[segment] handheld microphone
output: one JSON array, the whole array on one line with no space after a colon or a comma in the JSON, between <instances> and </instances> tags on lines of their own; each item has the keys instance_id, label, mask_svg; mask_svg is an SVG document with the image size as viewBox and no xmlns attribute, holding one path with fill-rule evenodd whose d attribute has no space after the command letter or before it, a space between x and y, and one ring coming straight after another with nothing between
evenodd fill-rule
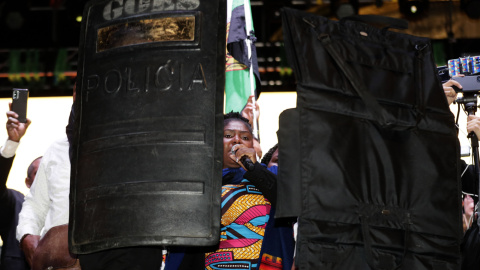
<instances>
[{"instance_id":1,"label":"handheld microphone","mask_svg":"<svg viewBox=\"0 0 480 270\"><path fill-rule=\"evenodd\" d=\"M250 171L254 170L254 164L251 159L247 156L242 156L240 159L240 161L247 170ZM236 154L237 149L236 145L234 145L231 150L232 155L233 154Z\"/></svg>"}]
</instances>

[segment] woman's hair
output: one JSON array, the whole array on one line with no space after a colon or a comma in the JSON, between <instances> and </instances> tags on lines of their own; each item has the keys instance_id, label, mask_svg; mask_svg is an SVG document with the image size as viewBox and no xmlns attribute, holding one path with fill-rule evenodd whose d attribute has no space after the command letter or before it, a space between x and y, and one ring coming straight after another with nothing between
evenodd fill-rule
<instances>
[{"instance_id":1,"label":"woman's hair","mask_svg":"<svg viewBox=\"0 0 480 270\"><path fill-rule=\"evenodd\" d=\"M224 115L224 126L225 126L232 121L242 121L246 125L250 132L251 134L252 132L252 128L250 124L249 123L248 119L244 118L239 112L234 112L232 111Z\"/></svg>"},{"instance_id":2,"label":"woman's hair","mask_svg":"<svg viewBox=\"0 0 480 270\"><path fill-rule=\"evenodd\" d=\"M261 161L261 163L268 165L268 164L270 161L272 157L274 152L278 149L278 143L276 144L270 149L269 150L263 157Z\"/></svg>"}]
</instances>

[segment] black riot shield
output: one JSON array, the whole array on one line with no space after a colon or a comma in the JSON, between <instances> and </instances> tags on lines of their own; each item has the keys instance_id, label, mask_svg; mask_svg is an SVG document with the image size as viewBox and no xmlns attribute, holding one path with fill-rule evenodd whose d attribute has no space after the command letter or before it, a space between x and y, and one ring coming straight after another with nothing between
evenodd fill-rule
<instances>
[{"instance_id":1,"label":"black riot shield","mask_svg":"<svg viewBox=\"0 0 480 270\"><path fill-rule=\"evenodd\" d=\"M288 59L297 78L297 108L282 113L278 135L279 145L278 199L277 206L276 217L298 216L298 238L295 262L300 269L366 269L408 269L423 270L460 268L460 244L462 236L460 171L459 167L460 155L453 114L449 110L443 89L437 77L430 40L373 27L368 24L351 20L332 21L315 15L286 8L283 12L283 26Z\"/></svg>"},{"instance_id":2,"label":"black riot shield","mask_svg":"<svg viewBox=\"0 0 480 270\"><path fill-rule=\"evenodd\" d=\"M113 248L144 245L212 245L219 241L222 153L226 1L188 0L169 1L157 0L136 1L130 0L90 1L85 7L82 25L75 109L75 138L73 144L69 241L72 252L82 254Z\"/></svg>"}]
</instances>

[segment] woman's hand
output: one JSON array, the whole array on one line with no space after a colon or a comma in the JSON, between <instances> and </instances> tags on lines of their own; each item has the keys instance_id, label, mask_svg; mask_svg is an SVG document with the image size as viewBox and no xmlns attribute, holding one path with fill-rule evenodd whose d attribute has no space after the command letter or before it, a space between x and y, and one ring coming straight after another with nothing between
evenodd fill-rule
<instances>
[{"instance_id":1,"label":"woman's hand","mask_svg":"<svg viewBox=\"0 0 480 270\"><path fill-rule=\"evenodd\" d=\"M242 161L242 157L244 157L248 158L255 164L257 160L256 159L256 152L254 148L248 148L247 146L240 144L236 144L236 145L232 147L232 150L230 154L230 158L240 165L243 169L248 170L243 164Z\"/></svg>"}]
</instances>

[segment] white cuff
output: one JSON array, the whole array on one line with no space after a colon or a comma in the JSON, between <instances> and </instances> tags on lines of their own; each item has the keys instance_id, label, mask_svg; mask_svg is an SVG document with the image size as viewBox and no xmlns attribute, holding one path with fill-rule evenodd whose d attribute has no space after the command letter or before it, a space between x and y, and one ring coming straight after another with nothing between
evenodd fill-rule
<instances>
[{"instance_id":1,"label":"white cuff","mask_svg":"<svg viewBox=\"0 0 480 270\"><path fill-rule=\"evenodd\" d=\"M19 142L15 142L7 139L7 140L0 150L0 154L5 158L10 158L14 156L19 144Z\"/></svg>"},{"instance_id":2,"label":"white cuff","mask_svg":"<svg viewBox=\"0 0 480 270\"><path fill-rule=\"evenodd\" d=\"M16 231L16 237L19 242L20 244L20 242L24 236L29 234L32 235L39 235L39 233L35 233L36 230L32 228L29 226L21 226L23 227L17 226Z\"/></svg>"}]
</instances>

